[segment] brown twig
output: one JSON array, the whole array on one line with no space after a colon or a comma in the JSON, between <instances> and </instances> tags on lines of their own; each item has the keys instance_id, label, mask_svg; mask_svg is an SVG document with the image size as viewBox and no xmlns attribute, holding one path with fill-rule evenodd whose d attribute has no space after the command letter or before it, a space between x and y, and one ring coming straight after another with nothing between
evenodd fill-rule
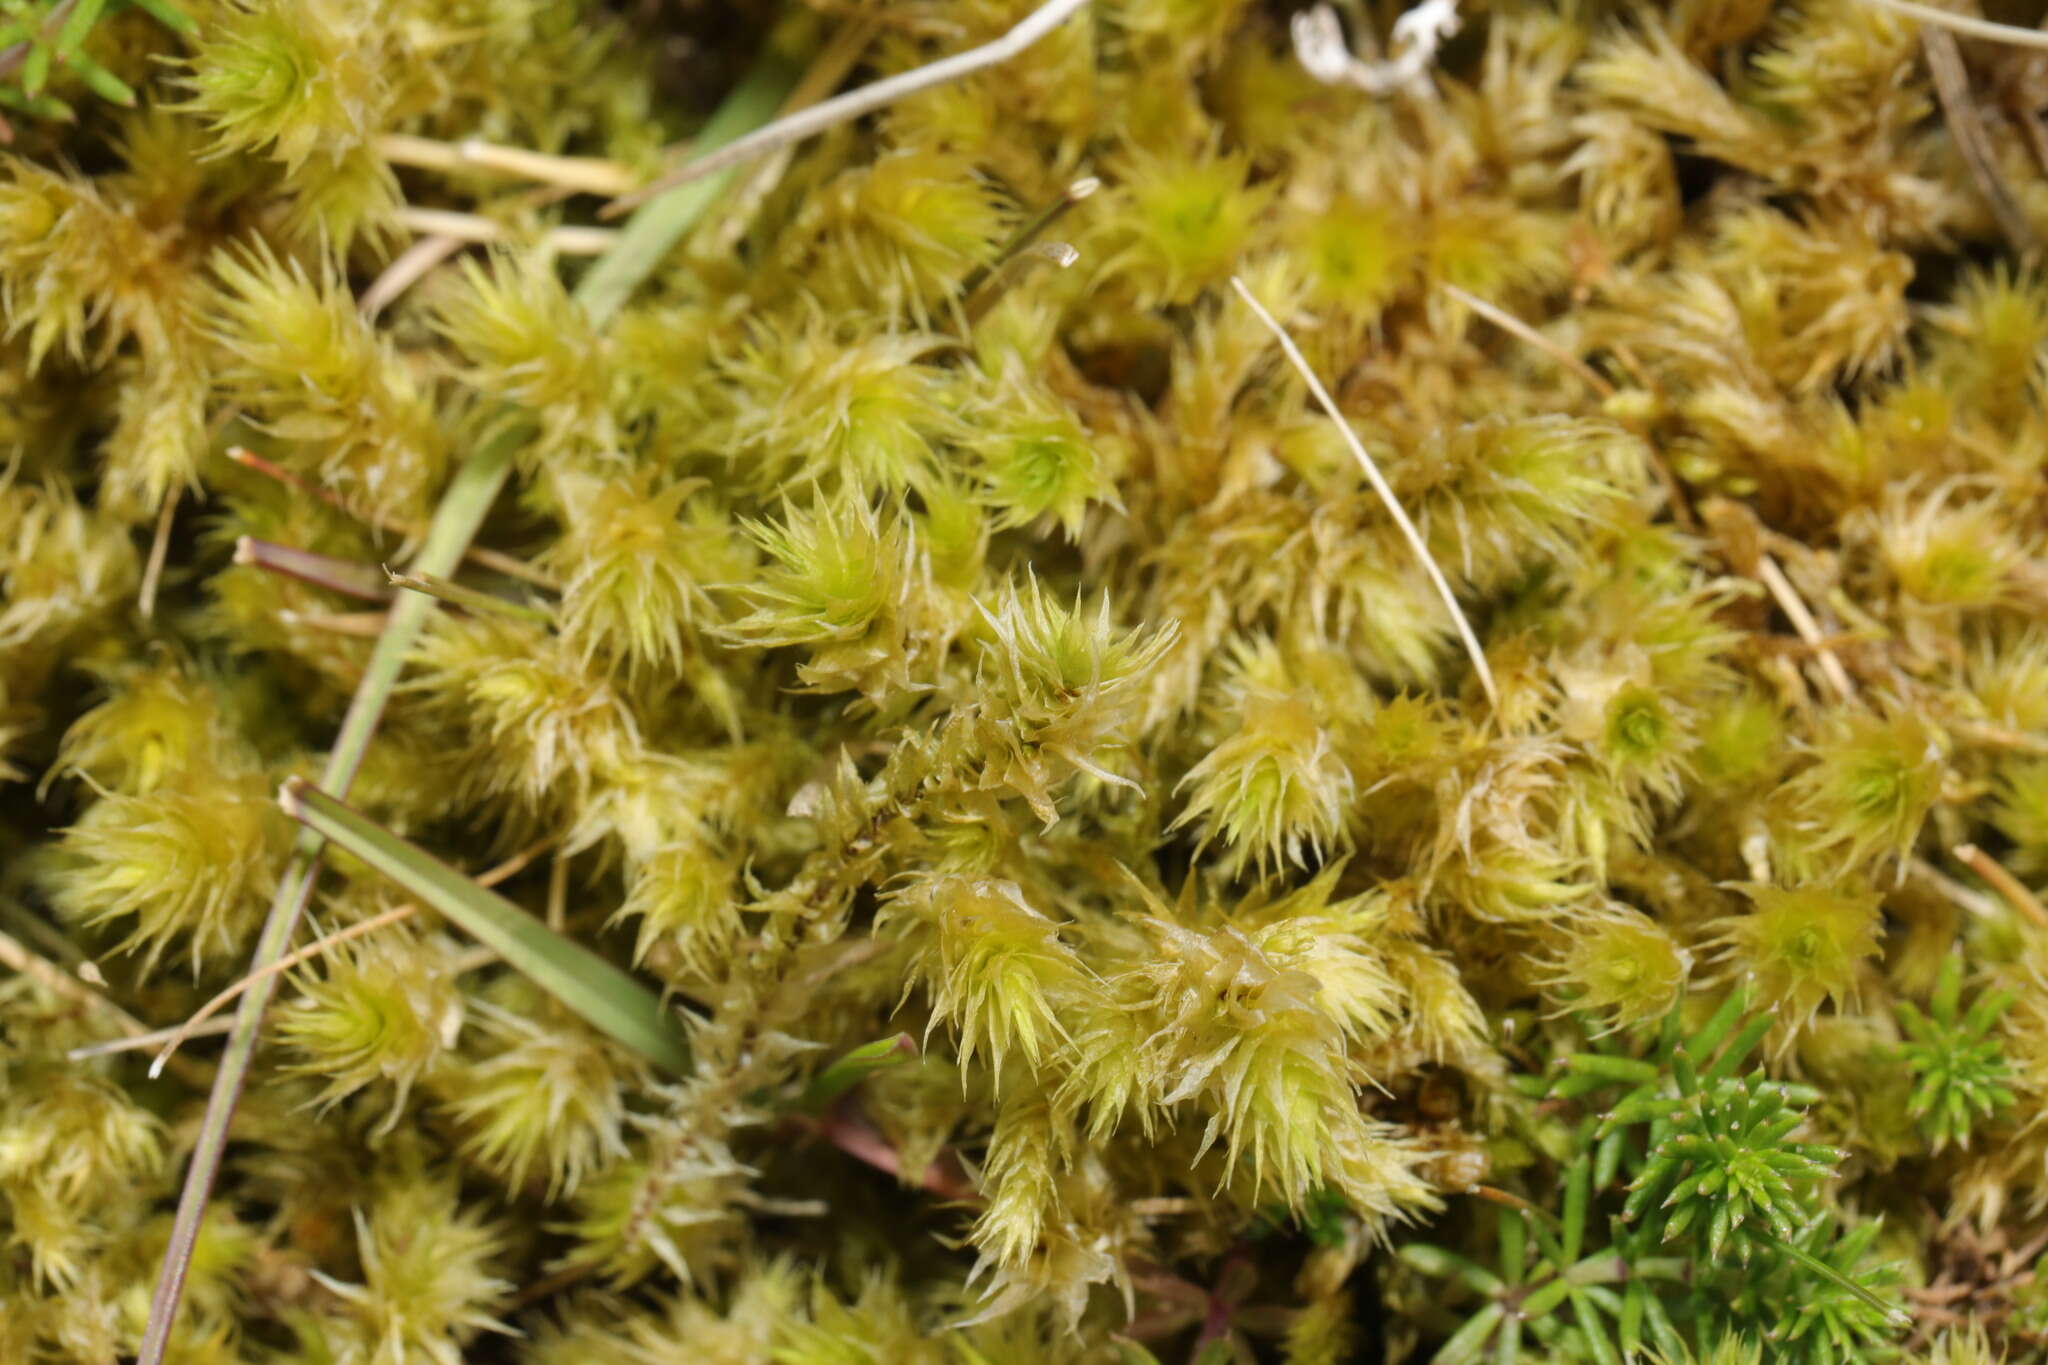
<instances>
[{"instance_id":1,"label":"brown twig","mask_svg":"<svg viewBox=\"0 0 2048 1365\"><path fill-rule=\"evenodd\" d=\"M183 490L174 485L165 495L159 514L150 552L138 594L138 605L144 621L152 619L156 597L167 557L169 539L174 515Z\"/></svg>"},{"instance_id":2,"label":"brown twig","mask_svg":"<svg viewBox=\"0 0 2048 1365\"><path fill-rule=\"evenodd\" d=\"M1812 649L1822 674L1841 700L1851 702L1856 699L1856 692L1844 666L1831 648L1812 613L1775 560L1766 552L1759 555L1756 574L1801 639Z\"/></svg>"},{"instance_id":3,"label":"brown twig","mask_svg":"<svg viewBox=\"0 0 2048 1365\"><path fill-rule=\"evenodd\" d=\"M361 600L384 603L392 599L393 591L383 570L377 565L343 559L243 535L236 541L232 562L238 566L252 566Z\"/></svg>"},{"instance_id":4,"label":"brown twig","mask_svg":"<svg viewBox=\"0 0 2048 1365\"><path fill-rule=\"evenodd\" d=\"M1929 25L1921 30L1922 45L1942 111L1957 149L2011 247L2023 255L2037 250L2040 242L1999 170L1974 97L1958 43L1952 32Z\"/></svg>"},{"instance_id":5,"label":"brown twig","mask_svg":"<svg viewBox=\"0 0 2048 1365\"><path fill-rule=\"evenodd\" d=\"M2048 907L2044 907L2038 896L2001 864L1973 844L1964 843L1953 848L1953 855L1972 870L2039 930L2048 931Z\"/></svg>"},{"instance_id":6,"label":"brown twig","mask_svg":"<svg viewBox=\"0 0 2048 1365\"><path fill-rule=\"evenodd\" d=\"M841 1151L874 1168L901 1179L903 1175L901 1157L852 1101L843 1098L815 1119L793 1114L787 1121L794 1126L823 1138ZM982 1197L951 1152L943 1152L917 1177L916 1186L942 1198L960 1202L979 1202Z\"/></svg>"},{"instance_id":7,"label":"brown twig","mask_svg":"<svg viewBox=\"0 0 2048 1365\"><path fill-rule=\"evenodd\" d=\"M419 538L425 534L419 528L359 505L333 490L325 488L242 447L233 447L227 453L227 458L238 464L320 500L344 515L371 527L408 538ZM553 577L518 558L482 547L470 546L463 557L478 566L552 590L558 590L560 586Z\"/></svg>"}]
</instances>

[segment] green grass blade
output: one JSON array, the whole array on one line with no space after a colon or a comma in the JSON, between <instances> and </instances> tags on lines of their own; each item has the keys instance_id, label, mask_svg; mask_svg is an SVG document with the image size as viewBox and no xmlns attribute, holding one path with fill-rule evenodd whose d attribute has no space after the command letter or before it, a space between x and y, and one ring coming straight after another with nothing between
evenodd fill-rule
<instances>
[{"instance_id":1,"label":"green grass blade","mask_svg":"<svg viewBox=\"0 0 2048 1365\"><path fill-rule=\"evenodd\" d=\"M152 1303L137 1365L162 1365L196 1239L226 1143L227 1130L244 1084L261 1020L278 977L271 972L243 994L197 1138ZM601 328L717 196L727 181L721 176L681 188L649 204L631 219L618 244L581 280L575 296ZM436 605L431 597L404 592L395 603L331 751L321 786L345 796L420 628ZM409 568L418 573L451 576L510 472L513 454L526 437L523 430L508 428L484 444L459 469L436 510L426 543ZM771 50L713 117L699 142L731 140L770 118L796 80L796 63ZM286 952L316 877L321 837L306 830L267 917L250 969L259 973Z\"/></svg>"},{"instance_id":2,"label":"green grass blade","mask_svg":"<svg viewBox=\"0 0 2048 1365\"><path fill-rule=\"evenodd\" d=\"M436 606L433 599L413 592L398 595L336 738L320 784L327 790L346 795L415 639ZM454 572L508 476L514 454L527 437L523 427L500 432L460 466L445 492L426 540L411 566L415 572L446 577Z\"/></svg>"},{"instance_id":3,"label":"green grass blade","mask_svg":"<svg viewBox=\"0 0 2048 1365\"><path fill-rule=\"evenodd\" d=\"M278 979L265 973L242 996L194 1146L136 1365L161 1365L182 1294L190 1259L227 1141L227 1131L245 1081L263 1015ZM406 593L394 604L333 746L323 781L330 790L347 791L417 634L436 604L431 598ZM415 565L422 571L452 573L502 487L524 431L508 427L466 459L444 494ZM286 953L317 875L321 838L309 831L302 838L274 898L252 958L251 973L260 973Z\"/></svg>"},{"instance_id":4,"label":"green grass blade","mask_svg":"<svg viewBox=\"0 0 2048 1365\"><path fill-rule=\"evenodd\" d=\"M683 185L654 198L631 215L613 247L580 280L573 294L595 325L603 327L738 175L736 168ZM767 51L715 113L692 144L699 154L727 144L771 119L800 78L799 65L771 39Z\"/></svg>"},{"instance_id":5,"label":"green grass blade","mask_svg":"<svg viewBox=\"0 0 2048 1365\"><path fill-rule=\"evenodd\" d=\"M681 1030L655 993L617 966L551 928L496 892L481 886L417 846L409 843L317 788L294 777L280 791L279 802L286 812L329 842L349 852L485 944L594 1027L673 1073L687 1072L690 1058Z\"/></svg>"}]
</instances>

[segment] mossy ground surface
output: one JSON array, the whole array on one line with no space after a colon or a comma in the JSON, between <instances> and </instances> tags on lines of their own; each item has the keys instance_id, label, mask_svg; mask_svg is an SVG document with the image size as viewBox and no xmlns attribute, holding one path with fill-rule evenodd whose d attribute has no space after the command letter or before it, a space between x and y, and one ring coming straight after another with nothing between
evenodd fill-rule
<instances>
[{"instance_id":1,"label":"mossy ground surface","mask_svg":"<svg viewBox=\"0 0 2048 1365\"><path fill-rule=\"evenodd\" d=\"M1318 81L1289 37L1298 6L1249 0L1098 0L1014 58L741 168L672 248L643 256L602 203L680 163L722 98L737 123L996 39L1032 8L1018 0L4 3L0 98L0 1009L0 1365L128 1361L139 1351L222 1044L202 1033L159 1076L122 1038L176 1025L249 972L296 835L279 784L318 781L372 657L438 506L496 451L511 471L392 689L345 799L395 837L488 881L552 932L658 992L690 1058L664 1067L548 974L523 972L349 851L328 853L294 943L347 934L278 975L165 1359L358 1365L1120 1361L1803 1362L2036 1360L2048 1339L2048 911L2048 362L2048 57L1855 0L1473 1L1416 81L1385 95ZM1415 528L1425 561L1235 280L1286 328ZM1393 8L1340 6L1354 49L1396 47Z\"/></svg>"}]
</instances>

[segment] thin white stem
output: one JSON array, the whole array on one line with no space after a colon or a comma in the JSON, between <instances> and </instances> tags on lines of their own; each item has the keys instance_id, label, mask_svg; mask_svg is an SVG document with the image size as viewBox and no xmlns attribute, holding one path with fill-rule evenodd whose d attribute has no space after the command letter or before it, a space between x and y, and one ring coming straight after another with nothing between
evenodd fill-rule
<instances>
[{"instance_id":1,"label":"thin white stem","mask_svg":"<svg viewBox=\"0 0 2048 1365\"><path fill-rule=\"evenodd\" d=\"M607 205L601 216L614 217L667 190L756 158L811 137L904 98L947 83L1008 60L1040 41L1078 11L1087 0L1049 0L1003 35L980 46L876 82L785 117L694 161Z\"/></svg>"},{"instance_id":2,"label":"thin white stem","mask_svg":"<svg viewBox=\"0 0 2048 1365\"><path fill-rule=\"evenodd\" d=\"M1909 0L1865 0L1869 4L1974 37L2019 46L2048 49L2048 32L1998 23L1955 13Z\"/></svg>"},{"instance_id":3,"label":"thin white stem","mask_svg":"<svg viewBox=\"0 0 2048 1365\"><path fill-rule=\"evenodd\" d=\"M1770 554L1759 555L1757 574L1801 639L1814 652L1822 673L1843 701L1852 701L1856 698L1853 684L1839 658L1834 654L1817 622L1793 585Z\"/></svg>"},{"instance_id":4,"label":"thin white stem","mask_svg":"<svg viewBox=\"0 0 2048 1365\"><path fill-rule=\"evenodd\" d=\"M166 1032L165 1045L151 1066L150 1076L157 1076L182 1042L197 1034L211 1017L258 982L292 968L346 942L418 914L418 906L407 903L313 941L246 976L213 997L182 1024ZM540 840L477 877L477 884L491 888L525 868L552 840Z\"/></svg>"},{"instance_id":5,"label":"thin white stem","mask_svg":"<svg viewBox=\"0 0 2048 1365\"><path fill-rule=\"evenodd\" d=\"M1439 286L1445 292L1488 321L1540 351L1577 376L1603 398L1614 397L1615 387L1583 360L1517 317L1461 288L1446 283Z\"/></svg>"},{"instance_id":6,"label":"thin white stem","mask_svg":"<svg viewBox=\"0 0 2048 1365\"><path fill-rule=\"evenodd\" d=\"M218 1035L230 1031L234 1025L232 1019L210 1019L194 1027L188 1023L140 1034L72 1048L66 1054L67 1060L78 1061L96 1057L155 1048L175 1039Z\"/></svg>"},{"instance_id":7,"label":"thin white stem","mask_svg":"<svg viewBox=\"0 0 2048 1365\"><path fill-rule=\"evenodd\" d=\"M1938 894L1969 914L1987 920L1997 920L2002 912L1993 900L1949 877L1924 859L1915 857L1909 864L1910 873L1919 878Z\"/></svg>"},{"instance_id":8,"label":"thin white stem","mask_svg":"<svg viewBox=\"0 0 2048 1365\"><path fill-rule=\"evenodd\" d=\"M158 1076L178 1047L210 1018L260 980L290 969L336 946L416 914L419 907L407 904L368 919L308 944L240 980L217 994L171 1033L163 1048L152 1062L149 1073L152 1078Z\"/></svg>"},{"instance_id":9,"label":"thin white stem","mask_svg":"<svg viewBox=\"0 0 2048 1365\"><path fill-rule=\"evenodd\" d=\"M397 256L363 293L359 300L359 308L365 317L374 318L427 274L463 248L465 243L457 237L436 234L422 237Z\"/></svg>"},{"instance_id":10,"label":"thin white stem","mask_svg":"<svg viewBox=\"0 0 2048 1365\"><path fill-rule=\"evenodd\" d=\"M1239 277L1232 276L1233 287L1275 337L1288 358L1341 435L1442 598L1452 618L1491 705L1498 708L1499 696L1484 651L1443 573L1429 553L1419 533L1374 462L1287 331L1259 301Z\"/></svg>"},{"instance_id":11,"label":"thin white stem","mask_svg":"<svg viewBox=\"0 0 2048 1365\"><path fill-rule=\"evenodd\" d=\"M445 172L482 171L553 185L574 191L610 196L631 191L639 181L632 169L617 162L599 158L552 155L471 138L450 142L401 134L385 134L376 140L376 151L392 163Z\"/></svg>"},{"instance_id":12,"label":"thin white stem","mask_svg":"<svg viewBox=\"0 0 2048 1365\"><path fill-rule=\"evenodd\" d=\"M151 620L166 558L172 523L182 490L174 485L165 495L159 514L150 552L138 595L139 610L144 620Z\"/></svg>"},{"instance_id":13,"label":"thin white stem","mask_svg":"<svg viewBox=\"0 0 2048 1365\"><path fill-rule=\"evenodd\" d=\"M399 210L397 217L400 225L418 234L452 237L462 242L489 244L512 239L515 235L502 225L481 215L408 206ZM619 237L615 230L595 227L567 226L549 229L540 236L543 244L564 255L599 255L609 250Z\"/></svg>"},{"instance_id":14,"label":"thin white stem","mask_svg":"<svg viewBox=\"0 0 2048 1365\"><path fill-rule=\"evenodd\" d=\"M375 638L385 627L389 620L388 611L338 612L302 612L286 609L278 612L278 619L288 627L298 627L358 638Z\"/></svg>"},{"instance_id":15,"label":"thin white stem","mask_svg":"<svg viewBox=\"0 0 2048 1365\"><path fill-rule=\"evenodd\" d=\"M1965 843L1956 846L1952 851L1954 856L1973 871L2038 929L2048 931L2048 910L2036 894L2000 863L1972 844Z\"/></svg>"}]
</instances>

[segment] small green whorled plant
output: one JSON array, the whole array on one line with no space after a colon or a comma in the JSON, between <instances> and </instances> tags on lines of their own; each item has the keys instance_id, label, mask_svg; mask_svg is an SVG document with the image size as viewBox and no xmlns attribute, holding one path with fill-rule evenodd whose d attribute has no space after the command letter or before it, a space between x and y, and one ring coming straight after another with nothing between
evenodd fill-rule
<instances>
[{"instance_id":1,"label":"small green whorled plant","mask_svg":"<svg viewBox=\"0 0 2048 1365\"><path fill-rule=\"evenodd\" d=\"M1858 1361L1884 1351L1908 1318L1896 1293L1897 1267L1873 1263L1874 1220L1842 1228L1820 1196L1843 1153L1795 1138L1817 1093L1742 1069L1772 1024L1766 1016L1743 1020L1745 996L1737 992L1688 1034L1676 1010L1667 1015L1646 1057L1604 1048L1564 1053L1553 1078L1525 1077L1526 1089L1585 1112L1569 1131L1556 1211L1506 1195L1497 1219L1502 1256L1496 1272L1455 1251L1421 1242L1401 1248L1403 1263L1427 1277L1447 1277L1478 1297L1480 1305L1433 1356L1438 1365L1539 1354L1571 1360L1682 1359L1735 1335L1760 1343L1779 1358L1829 1362Z\"/></svg>"}]
</instances>

